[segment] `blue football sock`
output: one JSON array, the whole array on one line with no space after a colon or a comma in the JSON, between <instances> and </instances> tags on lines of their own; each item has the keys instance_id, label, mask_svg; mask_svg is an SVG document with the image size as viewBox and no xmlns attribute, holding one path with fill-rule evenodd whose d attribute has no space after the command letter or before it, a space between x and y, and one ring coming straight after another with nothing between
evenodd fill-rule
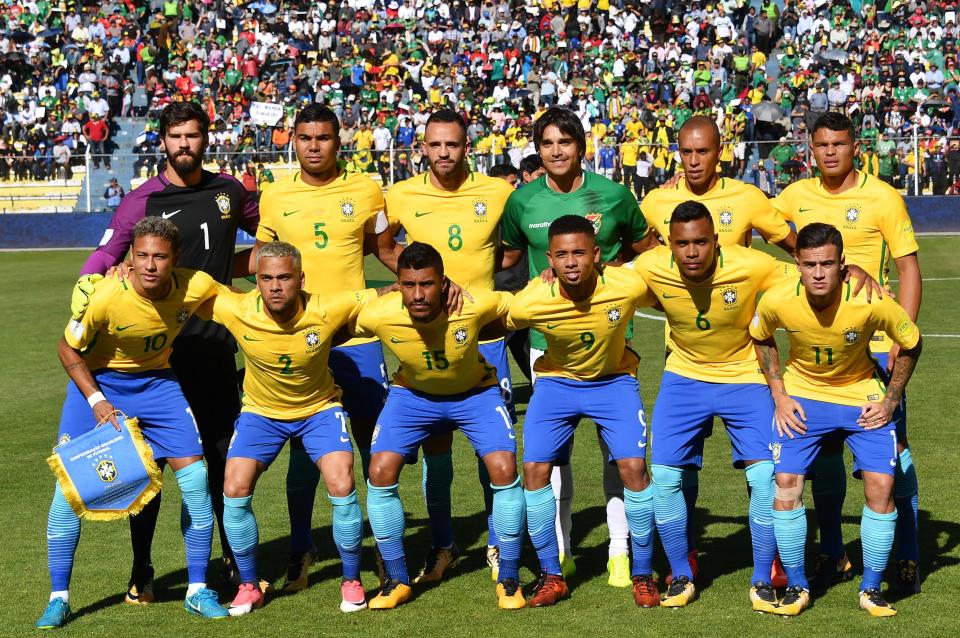
<instances>
[{"instance_id":1,"label":"blue football sock","mask_svg":"<svg viewBox=\"0 0 960 638\"><path fill-rule=\"evenodd\" d=\"M918 513L918 485L915 467L912 462L911 450L907 447L899 455L899 461L895 469L894 480L895 505L899 513L897 519L896 531L897 539L897 560L909 560L919 564Z\"/></svg>"},{"instance_id":2,"label":"blue football sock","mask_svg":"<svg viewBox=\"0 0 960 638\"><path fill-rule=\"evenodd\" d=\"M257 550L259 539L257 522L252 507L252 496L233 498L224 495L224 526L228 541L233 551L235 563L239 571L241 581L245 583L257 583Z\"/></svg>"},{"instance_id":3,"label":"blue football sock","mask_svg":"<svg viewBox=\"0 0 960 638\"><path fill-rule=\"evenodd\" d=\"M286 481L287 505L291 532L289 549L292 554L300 554L311 550L314 545L312 538L312 516L316 491L320 478L320 471L311 460L305 449L291 446Z\"/></svg>"},{"instance_id":4,"label":"blue football sock","mask_svg":"<svg viewBox=\"0 0 960 638\"><path fill-rule=\"evenodd\" d=\"M175 474L182 495L181 512L181 528L185 541L188 583L199 583L206 582L206 571L211 552L214 518L208 484L207 470L203 461L198 461L178 470Z\"/></svg>"},{"instance_id":5,"label":"blue football sock","mask_svg":"<svg viewBox=\"0 0 960 638\"><path fill-rule=\"evenodd\" d=\"M787 511L773 511L772 516L777 548L787 576L788 587L798 586L809 590L809 585L805 574L804 551L807 531L806 508L801 504L798 508ZM766 577L769 579L769 570Z\"/></svg>"},{"instance_id":6,"label":"blue football sock","mask_svg":"<svg viewBox=\"0 0 960 638\"><path fill-rule=\"evenodd\" d=\"M685 576L693 581L693 577L688 558L687 533L687 513L681 487L683 470L676 467L660 465L652 465L651 469L654 485L654 510L657 529L674 577Z\"/></svg>"},{"instance_id":7,"label":"blue football sock","mask_svg":"<svg viewBox=\"0 0 960 638\"><path fill-rule=\"evenodd\" d=\"M696 468L684 468L681 482L681 487L687 511L687 541L688 549L692 549L697 547L695 515L696 505L698 499L699 485L699 470Z\"/></svg>"},{"instance_id":8,"label":"blue football sock","mask_svg":"<svg viewBox=\"0 0 960 638\"><path fill-rule=\"evenodd\" d=\"M452 453L448 451L437 455L424 455L423 460L422 489L428 513L433 546L440 548L450 548L453 544L452 520L451 507L451 490L453 475Z\"/></svg>"},{"instance_id":9,"label":"blue football sock","mask_svg":"<svg viewBox=\"0 0 960 638\"><path fill-rule=\"evenodd\" d=\"M491 547L499 545L498 535L495 528L493 514L494 489L491 488L491 481L486 466L481 457L477 457L478 478L483 489L484 502L487 519L488 536L487 545Z\"/></svg>"},{"instance_id":10,"label":"blue football sock","mask_svg":"<svg viewBox=\"0 0 960 638\"><path fill-rule=\"evenodd\" d=\"M761 461L746 468L745 472L748 485L750 489L749 522L753 552L754 569L751 583L770 582L771 570L776 550L776 540L773 527L772 512L774 493L774 469L772 461Z\"/></svg>"},{"instance_id":11,"label":"blue football sock","mask_svg":"<svg viewBox=\"0 0 960 638\"><path fill-rule=\"evenodd\" d=\"M360 456L362 473L365 483L369 477L369 467L371 456L371 449L369 448L357 447Z\"/></svg>"},{"instance_id":12,"label":"blue football sock","mask_svg":"<svg viewBox=\"0 0 960 638\"><path fill-rule=\"evenodd\" d=\"M555 526L556 512L557 508L552 486L548 486L534 491L524 490L527 515L527 529L541 565L541 569L545 574L561 575L558 545Z\"/></svg>"},{"instance_id":13,"label":"blue football sock","mask_svg":"<svg viewBox=\"0 0 960 638\"><path fill-rule=\"evenodd\" d=\"M820 535L820 553L839 560L845 553L841 527L841 517L846 491L846 471L842 453L840 454L819 454L813 466L814 478L811 489Z\"/></svg>"},{"instance_id":14,"label":"blue football sock","mask_svg":"<svg viewBox=\"0 0 960 638\"><path fill-rule=\"evenodd\" d=\"M367 505L369 521L389 577L392 581L409 584L409 575L406 567L403 540L405 524L403 507L398 494L398 484L386 487L375 487L368 482L368 498Z\"/></svg>"},{"instance_id":15,"label":"blue football sock","mask_svg":"<svg viewBox=\"0 0 960 638\"><path fill-rule=\"evenodd\" d=\"M47 532L48 568L52 584L52 591L68 591L73 565L74 555L80 538L80 520L73 511L57 482L48 515Z\"/></svg>"},{"instance_id":16,"label":"blue football sock","mask_svg":"<svg viewBox=\"0 0 960 638\"><path fill-rule=\"evenodd\" d=\"M492 491L493 524L497 529L499 541L500 563L498 580L502 581L508 578L519 580L519 561L524 537L526 514L526 505L524 495L519 476L514 482L505 486L494 486L488 483Z\"/></svg>"},{"instance_id":17,"label":"blue football sock","mask_svg":"<svg viewBox=\"0 0 960 638\"><path fill-rule=\"evenodd\" d=\"M884 570L886 566L893 543L898 515L896 509L888 514L880 514L864 506L861 521L861 539L863 551L863 564L864 568L860 591L871 589L880 589Z\"/></svg>"},{"instance_id":18,"label":"blue football sock","mask_svg":"<svg viewBox=\"0 0 960 638\"><path fill-rule=\"evenodd\" d=\"M625 487L623 492L626 518L629 525L632 553L632 564L631 575L652 575L652 564L654 513L653 501L655 488L652 482L649 486L640 492L633 491Z\"/></svg>"},{"instance_id":19,"label":"blue football sock","mask_svg":"<svg viewBox=\"0 0 960 638\"><path fill-rule=\"evenodd\" d=\"M360 562L363 533L363 519L357 496L356 489L344 497L328 496L333 508L332 515L332 528L334 541L343 565L343 578L350 580L357 580L360 576Z\"/></svg>"}]
</instances>

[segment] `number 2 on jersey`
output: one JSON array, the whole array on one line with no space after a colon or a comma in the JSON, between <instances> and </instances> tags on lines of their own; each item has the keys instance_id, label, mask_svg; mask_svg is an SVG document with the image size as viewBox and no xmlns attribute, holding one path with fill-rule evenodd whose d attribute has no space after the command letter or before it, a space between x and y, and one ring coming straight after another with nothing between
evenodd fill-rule
<instances>
[{"instance_id":1,"label":"number 2 on jersey","mask_svg":"<svg viewBox=\"0 0 960 638\"><path fill-rule=\"evenodd\" d=\"M291 370L292 358L288 355L284 354L279 356L278 362L285 365L284 366L279 373L281 374L287 375L291 374Z\"/></svg>"}]
</instances>

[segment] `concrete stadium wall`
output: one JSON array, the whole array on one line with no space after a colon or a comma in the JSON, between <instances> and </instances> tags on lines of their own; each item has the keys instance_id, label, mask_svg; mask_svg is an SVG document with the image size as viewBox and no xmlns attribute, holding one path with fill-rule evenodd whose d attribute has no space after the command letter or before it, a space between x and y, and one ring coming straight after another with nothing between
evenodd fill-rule
<instances>
[{"instance_id":1,"label":"concrete stadium wall","mask_svg":"<svg viewBox=\"0 0 960 638\"><path fill-rule=\"evenodd\" d=\"M80 248L97 246L111 217L110 213L32 213L28 214L0 214L0 249ZM905 198L910 215L916 232L935 232L960 233L960 196L925 196ZM242 230L238 230L237 245L252 245L255 239Z\"/></svg>"},{"instance_id":2,"label":"concrete stadium wall","mask_svg":"<svg viewBox=\"0 0 960 638\"><path fill-rule=\"evenodd\" d=\"M112 213L31 213L27 214L8 214L0 215L0 249L80 248L97 246L112 216ZM252 245L255 239L242 230L238 230L237 239L238 245Z\"/></svg>"}]
</instances>

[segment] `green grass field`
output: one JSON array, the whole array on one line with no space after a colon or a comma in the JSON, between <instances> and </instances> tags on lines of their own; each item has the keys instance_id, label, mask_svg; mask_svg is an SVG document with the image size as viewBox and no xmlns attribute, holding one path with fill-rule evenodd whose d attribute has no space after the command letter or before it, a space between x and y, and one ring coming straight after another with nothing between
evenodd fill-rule
<instances>
[{"instance_id":1,"label":"green grass field","mask_svg":"<svg viewBox=\"0 0 960 638\"><path fill-rule=\"evenodd\" d=\"M455 443L454 530L465 557L442 586L418 591L414 602L392 612L339 613L339 565L331 538L329 504L321 497L314 515L315 537L322 558L311 574L312 587L298 595L270 598L262 611L217 623L189 617L182 607L185 583L177 488L169 470L154 552L159 604L136 609L121 603L128 576L130 553L127 523L84 523L70 600L75 616L62 632L69 636L126 635L340 635L354 631L381 636L670 635L887 635L960 636L956 596L960 583L960 503L953 478L958 430L957 363L960 359L960 274L955 266L960 237L931 237L921 239L921 264L926 278L921 326L928 335L922 360L910 387L910 434L920 482L923 594L899 601L900 616L889 621L874 620L856 608L856 582L836 586L815 600L814 606L800 617L788 620L751 613L747 600L750 555L745 483L741 472L731 468L728 442L720 427L708 442L696 517L702 522L700 599L685 610L637 610L628 591L606 586L606 528L598 446L590 425L578 436L574 457L576 482L574 540L578 572L571 582L572 598L551 609L500 612L484 559L485 523L473 452L461 436ZM0 611L0 636L29 635L48 598L49 584L46 570L45 525L54 480L44 461L54 441L66 381L54 345L67 320L70 289L86 251L0 253L0 293L5 304L0 319L6 361L0 379L4 415L1 452L0 499L6 538L0 552L0 576L10 589ZM260 568L262 576L278 580L286 565L285 453L261 480L254 503L260 527ZM411 570L416 569L430 542L418 468L407 468L400 483L407 514L407 553ZM639 318L633 344L641 356L641 388L648 411L654 410L663 354L661 322ZM854 564L860 565L859 514L863 503L859 483L850 479L844 519L844 536ZM364 581L369 593L375 583L370 536L365 539ZM514 374L521 423L530 388L517 370ZM528 543L524 555L523 582L533 581L536 558ZM220 564L218 557L211 561L210 581L215 583ZM373 264L368 277L386 278ZM234 593L221 589L221 599Z\"/></svg>"}]
</instances>

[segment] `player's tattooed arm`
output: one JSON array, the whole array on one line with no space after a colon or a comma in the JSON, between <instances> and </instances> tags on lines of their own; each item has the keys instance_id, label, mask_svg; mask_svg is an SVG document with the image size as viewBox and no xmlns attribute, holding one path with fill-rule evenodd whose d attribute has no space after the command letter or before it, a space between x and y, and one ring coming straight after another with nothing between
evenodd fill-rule
<instances>
[{"instance_id":1,"label":"player's tattooed arm","mask_svg":"<svg viewBox=\"0 0 960 638\"><path fill-rule=\"evenodd\" d=\"M387 294L391 292L398 291L400 287L398 282L394 282L386 286L383 286L375 289L378 297Z\"/></svg>"},{"instance_id":2,"label":"player's tattooed arm","mask_svg":"<svg viewBox=\"0 0 960 638\"><path fill-rule=\"evenodd\" d=\"M908 350L901 350L894 364L890 379L883 400L879 402L871 402L864 405L861 409L861 414L858 420L858 424L865 429L869 430L883 427L892 421L893 414L900 402L905 388L913 373L922 350L922 338L914 347Z\"/></svg>"},{"instance_id":3,"label":"player's tattooed arm","mask_svg":"<svg viewBox=\"0 0 960 638\"><path fill-rule=\"evenodd\" d=\"M70 378L88 401L92 396L98 395L102 398L91 406L98 423L109 420L114 427L119 430L120 426L116 418L116 410L108 401L104 399L85 361L78 350L73 348L61 337L58 343L58 355L64 369Z\"/></svg>"},{"instance_id":4,"label":"player's tattooed arm","mask_svg":"<svg viewBox=\"0 0 960 638\"><path fill-rule=\"evenodd\" d=\"M770 389L775 405L775 420L779 435L794 438L794 433L803 435L806 431L805 420L805 413L801 405L786 392L781 369L779 352L773 336L763 341L754 340L754 344L759 364Z\"/></svg>"}]
</instances>

